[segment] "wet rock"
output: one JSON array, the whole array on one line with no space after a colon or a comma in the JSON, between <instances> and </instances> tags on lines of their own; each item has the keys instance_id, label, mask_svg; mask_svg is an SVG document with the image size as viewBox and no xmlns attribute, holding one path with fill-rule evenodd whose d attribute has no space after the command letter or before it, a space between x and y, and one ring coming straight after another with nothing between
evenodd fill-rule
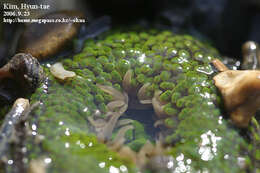
<instances>
[{"instance_id":1,"label":"wet rock","mask_svg":"<svg viewBox=\"0 0 260 173\"><path fill-rule=\"evenodd\" d=\"M49 23L43 24L33 23L28 25L23 33L20 38L18 44L17 52L29 53L33 56L37 58L38 60L42 60L56 54L65 47L71 43L71 41L76 35L79 29L80 25L79 23ZM51 13L39 18L44 19L61 19L65 18L66 19L83 18L83 14L76 11L61 11L57 12Z\"/></svg>"},{"instance_id":2,"label":"wet rock","mask_svg":"<svg viewBox=\"0 0 260 173\"><path fill-rule=\"evenodd\" d=\"M0 104L10 103L11 102L18 97L24 97L26 94L34 92L37 87L41 84L44 78L43 70L38 61L33 57L29 54L25 54L21 53L20 54L16 54L6 65L1 68L0 69Z\"/></svg>"},{"instance_id":3,"label":"wet rock","mask_svg":"<svg viewBox=\"0 0 260 173\"><path fill-rule=\"evenodd\" d=\"M9 146L8 144L14 140L18 140L13 138L15 138L15 126L26 116L26 112L28 111L30 106L29 104L29 100L21 98L18 98L13 105L12 109L9 112L5 117L0 129L0 158L1 160L6 153Z\"/></svg>"},{"instance_id":4,"label":"wet rock","mask_svg":"<svg viewBox=\"0 0 260 173\"><path fill-rule=\"evenodd\" d=\"M5 66L0 69L0 79L11 78L19 82L21 85L30 90L35 90L39 85L42 81L44 76L43 74L43 70L37 60L29 54L25 54L21 53L20 54L16 54Z\"/></svg>"}]
</instances>

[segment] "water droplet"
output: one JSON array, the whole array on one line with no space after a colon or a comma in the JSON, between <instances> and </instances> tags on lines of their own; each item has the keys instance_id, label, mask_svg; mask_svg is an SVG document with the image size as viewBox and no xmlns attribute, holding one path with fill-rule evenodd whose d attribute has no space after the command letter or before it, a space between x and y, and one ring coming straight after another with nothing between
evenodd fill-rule
<instances>
[{"instance_id":1,"label":"water droplet","mask_svg":"<svg viewBox=\"0 0 260 173\"><path fill-rule=\"evenodd\" d=\"M11 165L13 164L13 160L8 160L8 164Z\"/></svg>"},{"instance_id":2,"label":"water droplet","mask_svg":"<svg viewBox=\"0 0 260 173\"><path fill-rule=\"evenodd\" d=\"M52 161L52 159L50 158L45 158L44 161L46 164L50 164Z\"/></svg>"}]
</instances>

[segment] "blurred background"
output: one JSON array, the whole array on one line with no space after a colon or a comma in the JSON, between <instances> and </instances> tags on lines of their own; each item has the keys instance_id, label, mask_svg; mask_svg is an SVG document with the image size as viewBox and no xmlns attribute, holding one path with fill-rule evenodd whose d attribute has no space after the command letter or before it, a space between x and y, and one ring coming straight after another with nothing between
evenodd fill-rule
<instances>
[{"instance_id":1,"label":"blurred background","mask_svg":"<svg viewBox=\"0 0 260 173\"><path fill-rule=\"evenodd\" d=\"M83 12L86 16L89 23L105 15L111 17L113 25L139 24L169 29L175 31L184 31L194 35L198 35L209 40L221 53L221 54L239 59L241 56L241 46L245 41L250 40L260 42L260 0L108 0L26 0L1 0L0 46L0 67L4 64L6 59L14 54L16 43L23 27L22 24L9 24L3 23L3 3L7 3L18 4L22 3L37 4L50 4L50 10L42 10L32 11L31 18L42 14L65 9L71 9Z\"/></svg>"}]
</instances>

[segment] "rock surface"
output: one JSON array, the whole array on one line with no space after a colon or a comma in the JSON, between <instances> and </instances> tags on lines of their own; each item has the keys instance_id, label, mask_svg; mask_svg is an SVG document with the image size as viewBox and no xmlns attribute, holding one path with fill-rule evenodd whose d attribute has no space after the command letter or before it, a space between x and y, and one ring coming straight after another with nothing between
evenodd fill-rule
<instances>
[{"instance_id":1,"label":"rock surface","mask_svg":"<svg viewBox=\"0 0 260 173\"><path fill-rule=\"evenodd\" d=\"M48 23L44 24L32 23L34 24L29 24L21 36L18 45L17 52L29 53L33 56L37 58L38 60L42 60L56 54L57 53L62 50L65 46L69 44L76 35L79 29L80 24L76 23ZM61 19L66 18L74 19L75 17L80 18L84 16L80 13L75 11L62 11L58 12L51 13L41 17L47 19Z\"/></svg>"}]
</instances>

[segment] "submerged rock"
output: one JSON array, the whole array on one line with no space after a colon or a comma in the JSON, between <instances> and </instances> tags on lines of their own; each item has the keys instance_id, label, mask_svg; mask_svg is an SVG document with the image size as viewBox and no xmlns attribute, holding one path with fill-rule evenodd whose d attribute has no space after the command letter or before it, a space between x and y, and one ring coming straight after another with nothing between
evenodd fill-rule
<instances>
[{"instance_id":1,"label":"submerged rock","mask_svg":"<svg viewBox=\"0 0 260 173\"><path fill-rule=\"evenodd\" d=\"M3 160L5 155L9 148L11 143L16 140L18 140L16 136L15 135L16 126L23 120L25 120L26 112L27 114L30 106L29 104L29 100L21 98L20 98L16 100L8 114L6 115L4 120L1 126L0 131L0 160Z\"/></svg>"},{"instance_id":2,"label":"submerged rock","mask_svg":"<svg viewBox=\"0 0 260 173\"><path fill-rule=\"evenodd\" d=\"M41 23L42 24L37 23L33 23L28 25L25 30L20 37L18 45L17 52L29 53L33 56L37 58L38 60L42 60L56 54L63 49L66 45L70 44L72 40L76 35L80 27L80 23L66 22L61 22L59 23L55 22L50 23L45 23L47 24ZM73 11L61 11L57 12L54 12L40 17L39 19L56 20L56 19L63 20L63 18L72 20L76 18L83 18L83 14L79 12Z\"/></svg>"}]
</instances>

